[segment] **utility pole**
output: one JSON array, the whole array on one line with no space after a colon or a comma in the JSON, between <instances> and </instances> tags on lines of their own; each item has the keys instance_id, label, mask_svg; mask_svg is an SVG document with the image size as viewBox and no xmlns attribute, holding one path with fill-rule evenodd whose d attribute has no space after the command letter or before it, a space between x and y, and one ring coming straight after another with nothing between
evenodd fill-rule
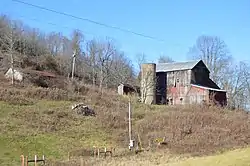
<instances>
[{"instance_id":1,"label":"utility pole","mask_svg":"<svg viewBox=\"0 0 250 166\"><path fill-rule=\"evenodd\" d=\"M128 114L129 118L128 116L129 124L128 123L129 127L128 125L129 129L129 150L133 150L131 148L135 147L134 146L134 141L132 139L132 131L131 116L131 102L129 98L129 116Z\"/></svg>"},{"instance_id":2,"label":"utility pole","mask_svg":"<svg viewBox=\"0 0 250 166\"><path fill-rule=\"evenodd\" d=\"M72 82L74 78L75 62L76 56L76 52L75 50L72 56L73 57L72 68Z\"/></svg>"},{"instance_id":3,"label":"utility pole","mask_svg":"<svg viewBox=\"0 0 250 166\"><path fill-rule=\"evenodd\" d=\"M14 85L14 65L13 50L13 44L14 46L13 39L13 30L11 27L10 40L10 51L11 65L12 75L11 84Z\"/></svg>"},{"instance_id":4,"label":"utility pole","mask_svg":"<svg viewBox=\"0 0 250 166\"><path fill-rule=\"evenodd\" d=\"M12 52L12 50L10 54L11 58L11 62L12 76L12 80L11 84L14 85L14 61ZM11 45L12 45L12 44L11 43Z\"/></svg>"}]
</instances>

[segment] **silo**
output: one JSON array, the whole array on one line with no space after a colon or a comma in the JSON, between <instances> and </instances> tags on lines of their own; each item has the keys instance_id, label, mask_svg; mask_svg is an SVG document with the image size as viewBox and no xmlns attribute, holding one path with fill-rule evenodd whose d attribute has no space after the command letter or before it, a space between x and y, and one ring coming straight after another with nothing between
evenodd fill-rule
<instances>
[{"instance_id":1,"label":"silo","mask_svg":"<svg viewBox=\"0 0 250 166\"><path fill-rule=\"evenodd\" d=\"M141 65L141 102L147 104L155 104L156 100L156 64L152 63L146 63Z\"/></svg>"}]
</instances>

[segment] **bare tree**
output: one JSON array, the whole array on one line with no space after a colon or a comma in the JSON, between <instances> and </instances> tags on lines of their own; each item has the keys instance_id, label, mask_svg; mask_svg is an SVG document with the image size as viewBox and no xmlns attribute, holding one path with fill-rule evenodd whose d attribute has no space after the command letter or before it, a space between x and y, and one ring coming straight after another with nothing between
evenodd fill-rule
<instances>
[{"instance_id":1,"label":"bare tree","mask_svg":"<svg viewBox=\"0 0 250 166\"><path fill-rule=\"evenodd\" d=\"M197 38L196 43L190 50L190 52L191 58L196 59L202 59L208 67L210 70L210 76L214 82L215 81L217 84L221 84L220 80L223 76L223 73L228 66L232 58L232 57L229 53L227 46L223 40L216 36L201 36Z\"/></svg>"},{"instance_id":2,"label":"bare tree","mask_svg":"<svg viewBox=\"0 0 250 166\"><path fill-rule=\"evenodd\" d=\"M133 82L135 77L131 61L120 51L113 41L108 39L102 40L90 40L85 46L83 34L77 30L73 31L71 38L64 36L60 33L56 32L48 33L44 33L41 31L24 25L20 22L13 21L8 17L0 16L0 48L1 70L5 70L10 67L9 63L11 60L11 56L5 56L12 50L14 62L18 60L21 63L15 63L15 67L30 68L37 70L48 70L64 76L69 76L72 72L72 55L75 50L76 54L75 78L81 79L86 83L91 83L94 85L98 85L102 90L103 86L110 87L114 87L121 82ZM11 22L14 22L16 26L12 38L10 38Z\"/></svg>"},{"instance_id":3,"label":"bare tree","mask_svg":"<svg viewBox=\"0 0 250 166\"><path fill-rule=\"evenodd\" d=\"M12 22L8 25L10 26L6 29L6 32L3 37L2 37L0 41L2 46L3 46L7 49L4 49L4 53L9 56L10 62L10 67L12 71L10 72L12 72L11 75L12 73L11 80L11 84L14 85L14 72L15 74L14 65L14 57L15 51L14 46L17 40L16 39L15 30L16 30L15 26Z\"/></svg>"},{"instance_id":4,"label":"bare tree","mask_svg":"<svg viewBox=\"0 0 250 166\"><path fill-rule=\"evenodd\" d=\"M89 55L90 59L90 65L92 69L91 73L92 81L92 85L95 86L97 82L97 71L96 67L97 63L97 58L99 50L98 49L98 42L97 44L96 40L89 40L91 41L87 42L86 51L87 49L87 54Z\"/></svg>"},{"instance_id":5,"label":"bare tree","mask_svg":"<svg viewBox=\"0 0 250 166\"><path fill-rule=\"evenodd\" d=\"M136 57L136 62L139 69L141 68L141 64L146 63L147 62L146 57L147 56L143 53L139 53L141 54L137 54Z\"/></svg>"},{"instance_id":6,"label":"bare tree","mask_svg":"<svg viewBox=\"0 0 250 166\"><path fill-rule=\"evenodd\" d=\"M246 108L249 112L250 110L250 99L249 101L250 95L250 64L245 62L244 62L242 66L244 69L244 71L240 74L243 74L244 79L243 79L245 87L244 90L245 88L244 93L245 91L245 97L244 99L246 100L245 105L245 110Z\"/></svg>"},{"instance_id":7,"label":"bare tree","mask_svg":"<svg viewBox=\"0 0 250 166\"><path fill-rule=\"evenodd\" d=\"M128 60L128 59L124 54L123 52L117 51L116 51L112 58L113 60L112 65L110 71L111 72L108 80L108 84L114 86L120 83L124 83L135 84L135 81L133 80L134 76L133 68L132 66L132 62Z\"/></svg>"},{"instance_id":8,"label":"bare tree","mask_svg":"<svg viewBox=\"0 0 250 166\"><path fill-rule=\"evenodd\" d=\"M163 55L159 57L158 62L159 63L170 63L175 61L170 57L168 56L163 56Z\"/></svg>"},{"instance_id":9,"label":"bare tree","mask_svg":"<svg viewBox=\"0 0 250 166\"><path fill-rule=\"evenodd\" d=\"M124 53L120 52L117 48L113 43L112 41L108 40L92 40L87 43L87 48L86 48L88 56L90 69L89 70L91 81L93 85L96 85L98 80L100 91L103 87L104 84L106 88L109 87L114 87L118 84L122 82L128 82L132 80L134 75L133 74L133 70L132 66L131 61L129 61L127 57L125 57Z\"/></svg>"},{"instance_id":10,"label":"bare tree","mask_svg":"<svg viewBox=\"0 0 250 166\"><path fill-rule=\"evenodd\" d=\"M47 47L51 55L58 55L63 52L63 48L62 50L63 46L62 48L63 37L61 33L51 32L53 33L50 33L47 37Z\"/></svg>"},{"instance_id":11,"label":"bare tree","mask_svg":"<svg viewBox=\"0 0 250 166\"><path fill-rule=\"evenodd\" d=\"M98 53L98 62L100 66L100 81L99 86L100 90L102 90L104 81L107 79L108 79L110 73L109 68L109 67L112 63L112 56L113 56L115 52L115 48L111 41L105 41L107 42L102 42L100 45L100 49Z\"/></svg>"},{"instance_id":12,"label":"bare tree","mask_svg":"<svg viewBox=\"0 0 250 166\"><path fill-rule=\"evenodd\" d=\"M145 54L143 53L139 53L141 54L137 54L136 57L136 63L139 71L137 71L138 77L137 75L137 80L136 81L138 85L141 84L141 66L142 64L147 62L147 59Z\"/></svg>"},{"instance_id":13,"label":"bare tree","mask_svg":"<svg viewBox=\"0 0 250 166\"><path fill-rule=\"evenodd\" d=\"M244 73L246 72L245 64L242 62L236 65L232 64L231 63L231 68L228 68L227 71L224 71L223 77L221 81L222 83L222 88L226 90L227 90L228 102L228 106L231 108L244 108L246 104L246 100L245 102L246 96L246 85Z\"/></svg>"}]
</instances>

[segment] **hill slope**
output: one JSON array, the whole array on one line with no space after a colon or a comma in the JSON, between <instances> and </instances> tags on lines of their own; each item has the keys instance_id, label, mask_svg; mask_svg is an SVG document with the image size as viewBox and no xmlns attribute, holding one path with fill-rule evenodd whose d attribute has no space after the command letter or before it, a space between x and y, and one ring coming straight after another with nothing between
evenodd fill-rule
<instances>
[{"instance_id":1,"label":"hill slope","mask_svg":"<svg viewBox=\"0 0 250 166\"><path fill-rule=\"evenodd\" d=\"M138 133L145 149L150 141L152 146L156 138L166 136L168 145L159 150L152 147L151 151L140 154L136 156L129 154L126 149L128 144L127 131L127 116L128 104L127 99L116 95L111 92L105 92L102 96L95 89L90 89L83 94L74 94L61 90L44 89L43 88L14 88L8 89L4 88L0 88L1 99L0 106L0 161L1 165L12 165L19 164L19 156L23 154L31 156L35 154L41 155L44 154L51 160L65 161L69 152L76 155L77 150L91 148L95 146L117 147L116 157L108 161L87 159L86 162L97 165L102 163L123 161L124 164L128 162L127 160L136 159L137 164L147 162L152 164L162 164L168 159L170 164L176 160L176 156L184 157L211 155L215 153L248 146L250 142L250 119L248 114L244 112L232 112L215 108L209 108L189 107L183 108L179 107L153 106L144 105L134 102L132 103L133 113L133 135L136 140ZM78 102L84 102L97 112L97 117L86 117L80 116L71 110L71 105ZM187 159L185 163L193 162L193 159ZM203 160L203 158L195 158L195 161ZM73 165L70 160L69 165Z\"/></svg>"}]
</instances>

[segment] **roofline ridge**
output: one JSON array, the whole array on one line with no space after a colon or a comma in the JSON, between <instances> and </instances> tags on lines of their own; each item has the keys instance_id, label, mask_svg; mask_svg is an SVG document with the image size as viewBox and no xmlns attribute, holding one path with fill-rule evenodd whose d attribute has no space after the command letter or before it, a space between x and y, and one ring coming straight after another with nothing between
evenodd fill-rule
<instances>
[{"instance_id":1,"label":"roofline ridge","mask_svg":"<svg viewBox=\"0 0 250 166\"><path fill-rule=\"evenodd\" d=\"M197 62L197 63L201 61L203 59L198 59L200 60L196 60L182 61L171 62L163 63L157 63L158 65L161 64L171 64L184 63L193 62Z\"/></svg>"}]
</instances>

